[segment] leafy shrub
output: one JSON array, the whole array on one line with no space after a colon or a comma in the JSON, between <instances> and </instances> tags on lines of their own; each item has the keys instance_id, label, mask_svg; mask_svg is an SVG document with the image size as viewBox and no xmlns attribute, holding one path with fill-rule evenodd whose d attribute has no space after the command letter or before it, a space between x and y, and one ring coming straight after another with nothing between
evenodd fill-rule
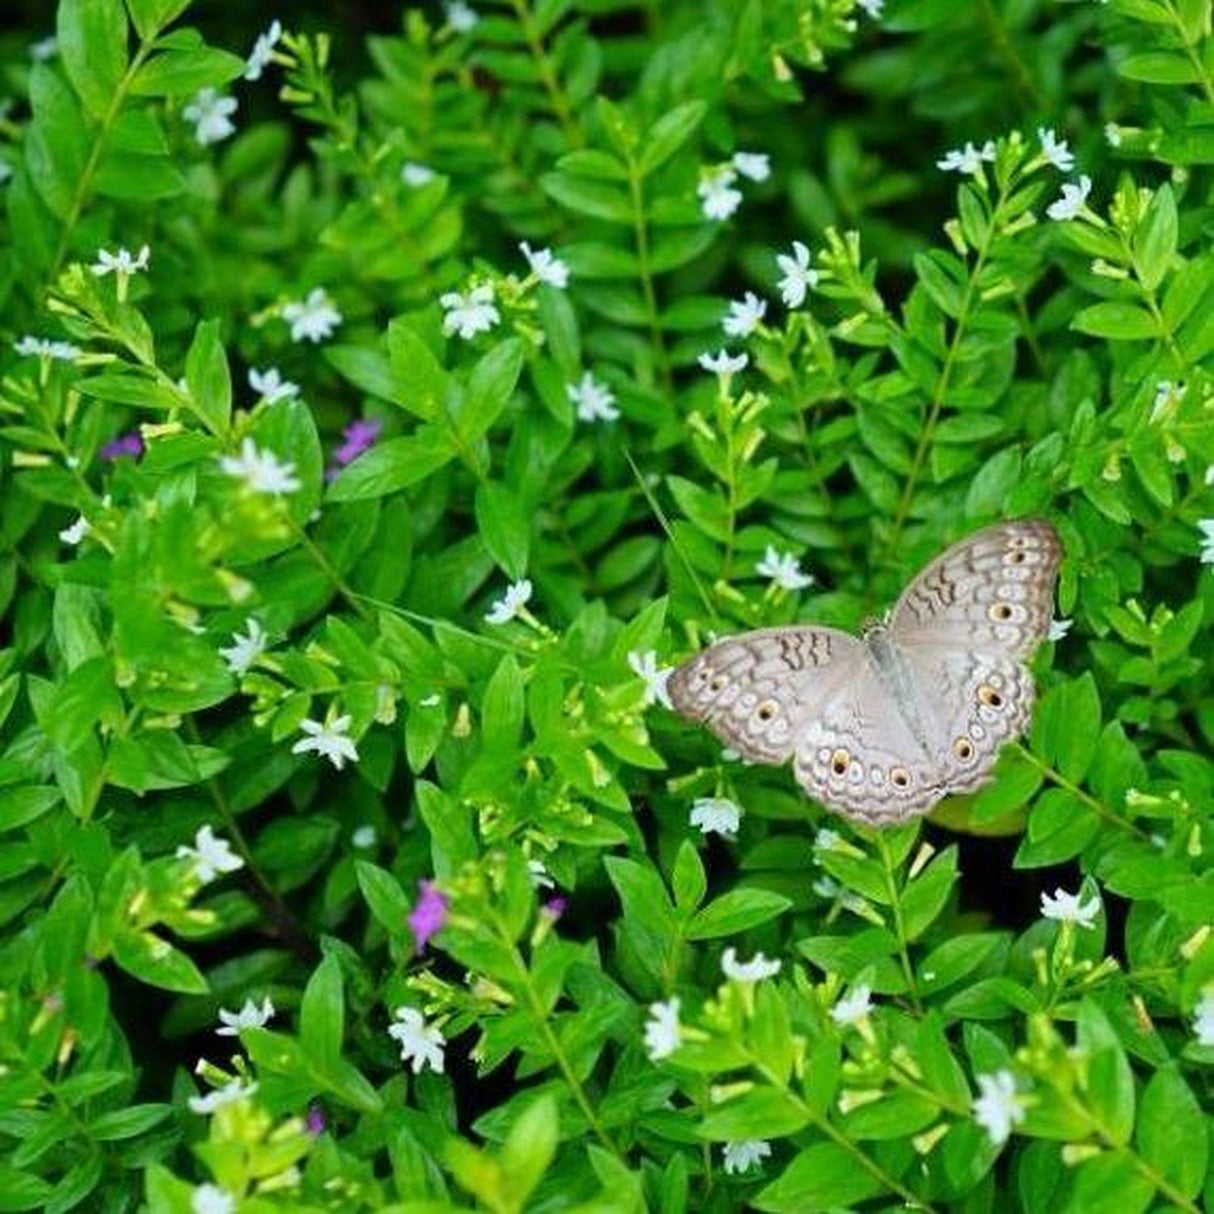
<instances>
[{"instance_id":1,"label":"leafy shrub","mask_svg":"<svg viewBox=\"0 0 1214 1214\"><path fill-rule=\"evenodd\" d=\"M0 120L3 468L0 844L0 1209L194 1211L684 1210L1195 1211L1211 1191L1206 1114L1214 1040L1211 632L1214 549L1214 257L1208 249L1214 47L1209 0L981 0L496 0L410 13L359 50L336 3L266 30L248 60L190 26L186 0L60 0L55 26L4 43L9 106ZM941 547L987 521L1047 514L1066 541L1058 623L1035 663L1043 693L1029 737L1007 748L987 789L887 833L851 828L803 798L784 770L740 764L664 706L666 670L718 633L806 619L856 629Z\"/></svg>"}]
</instances>

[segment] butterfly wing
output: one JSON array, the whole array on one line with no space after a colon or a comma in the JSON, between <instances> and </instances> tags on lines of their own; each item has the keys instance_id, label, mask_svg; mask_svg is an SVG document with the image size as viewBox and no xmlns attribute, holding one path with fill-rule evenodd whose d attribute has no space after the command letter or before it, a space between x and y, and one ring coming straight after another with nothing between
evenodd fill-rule
<instances>
[{"instance_id":1,"label":"butterfly wing","mask_svg":"<svg viewBox=\"0 0 1214 1214\"><path fill-rule=\"evenodd\" d=\"M862 659L863 648L857 639L833 628L807 627L774 627L745 633L718 642L675 669L667 686L676 711L707 726L717 737L751 761L781 763L791 757L802 733L837 686L844 684Z\"/></svg>"}]
</instances>

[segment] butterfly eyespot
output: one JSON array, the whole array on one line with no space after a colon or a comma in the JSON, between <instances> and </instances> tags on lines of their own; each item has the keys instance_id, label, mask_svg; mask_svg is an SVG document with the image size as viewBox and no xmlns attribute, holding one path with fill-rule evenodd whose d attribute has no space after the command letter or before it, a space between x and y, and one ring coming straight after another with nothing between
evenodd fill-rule
<instances>
[{"instance_id":1,"label":"butterfly eyespot","mask_svg":"<svg viewBox=\"0 0 1214 1214\"><path fill-rule=\"evenodd\" d=\"M952 747L953 754L959 759L966 762L974 756L974 746L968 737L960 737L955 740Z\"/></svg>"},{"instance_id":2,"label":"butterfly eyespot","mask_svg":"<svg viewBox=\"0 0 1214 1214\"><path fill-rule=\"evenodd\" d=\"M1027 554L1022 550L1018 548L1006 555L1005 563L1014 564L1020 564L1024 562Z\"/></svg>"},{"instance_id":3,"label":"butterfly eyespot","mask_svg":"<svg viewBox=\"0 0 1214 1214\"><path fill-rule=\"evenodd\" d=\"M770 721L777 715L778 709L778 705L774 700L768 699L761 702L755 710L755 715L759 721L765 723Z\"/></svg>"},{"instance_id":4,"label":"butterfly eyespot","mask_svg":"<svg viewBox=\"0 0 1214 1214\"><path fill-rule=\"evenodd\" d=\"M985 705L992 708L997 708L1001 707L1004 701L1002 696L993 687L988 684L981 684L978 689L978 698Z\"/></svg>"},{"instance_id":5,"label":"butterfly eyespot","mask_svg":"<svg viewBox=\"0 0 1214 1214\"><path fill-rule=\"evenodd\" d=\"M837 775L843 775L847 772L850 761L850 754L846 749L840 748L834 751L831 757L831 769Z\"/></svg>"},{"instance_id":6,"label":"butterfly eyespot","mask_svg":"<svg viewBox=\"0 0 1214 1214\"><path fill-rule=\"evenodd\" d=\"M909 786L911 781L910 773L904 767L896 767L891 769L890 776L891 781L897 788L905 788Z\"/></svg>"},{"instance_id":7,"label":"butterfly eyespot","mask_svg":"<svg viewBox=\"0 0 1214 1214\"><path fill-rule=\"evenodd\" d=\"M991 619L997 621L1006 621L1011 619L1014 614L1014 609L1010 604L1003 602L995 602L988 610L988 614Z\"/></svg>"},{"instance_id":8,"label":"butterfly eyespot","mask_svg":"<svg viewBox=\"0 0 1214 1214\"><path fill-rule=\"evenodd\" d=\"M713 675L709 683L709 689L714 692L718 692L724 688L727 681L724 675Z\"/></svg>"}]
</instances>

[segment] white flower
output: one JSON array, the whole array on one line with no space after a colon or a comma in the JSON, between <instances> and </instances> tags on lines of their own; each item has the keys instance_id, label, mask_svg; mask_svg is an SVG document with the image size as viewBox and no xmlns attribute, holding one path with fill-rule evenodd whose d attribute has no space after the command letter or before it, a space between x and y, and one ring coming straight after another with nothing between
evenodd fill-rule
<instances>
[{"instance_id":1,"label":"white flower","mask_svg":"<svg viewBox=\"0 0 1214 1214\"><path fill-rule=\"evenodd\" d=\"M1065 140L1059 141L1056 137L1054 131L1049 128L1037 127L1037 135L1041 145L1042 155L1061 172L1069 172L1074 166L1074 157Z\"/></svg>"},{"instance_id":2,"label":"white flower","mask_svg":"<svg viewBox=\"0 0 1214 1214\"><path fill-rule=\"evenodd\" d=\"M748 354L731 355L725 350L719 350L716 354L704 353L699 356L697 361L700 367L706 371L722 377L729 376L741 371L748 365L749 359Z\"/></svg>"},{"instance_id":3,"label":"white flower","mask_svg":"<svg viewBox=\"0 0 1214 1214\"><path fill-rule=\"evenodd\" d=\"M116 255L105 249L100 249L97 254L98 260L90 268L94 275L100 277L113 272L120 275L127 276L148 269L150 249L146 243L140 249L137 256L133 256L125 247L121 247Z\"/></svg>"},{"instance_id":4,"label":"white flower","mask_svg":"<svg viewBox=\"0 0 1214 1214\"><path fill-rule=\"evenodd\" d=\"M780 970L782 963L777 959L767 959L761 951L757 952L750 961L742 962L737 959L736 951L732 946L725 949L721 959L722 970L726 977L737 982L750 983L775 976Z\"/></svg>"},{"instance_id":5,"label":"white flower","mask_svg":"<svg viewBox=\"0 0 1214 1214\"><path fill-rule=\"evenodd\" d=\"M282 307L281 314L290 326L292 340L298 342L306 339L315 343L329 337L343 321L342 315L323 287L316 287L311 290L303 300L289 302Z\"/></svg>"},{"instance_id":6,"label":"white flower","mask_svg":"<svg viewBox=\"0 0 1214 1214\"><path fill-rule=\"evenodd\" d=\"M1085 903L1081 903L1081 893L1071 895L1061 888L1057 888L1052 896L1042 892L1040 899L1041 913L1045 918L1062 922L1072 922L1086 929L1093 929L1094 921L1101 908L1100 898L1094 897Z\"/></svg>"},{"instance_id":7,"label":"white flower","mask_svg":"<svg viewBox=\"0 0 1214 1214\"><path fill-rule=\"evenodd\" d=\"M949 150L942 159L937 161L937 168L946 171L955 171L972 174L980 174L983 161L994 161L996 150L993 141L988 140L979 150L972 142L967 142L963 149Z\"/></svg>"},{"instance_id":8,"label":"white flower","mask_svg":"<svg viewBox=\"0 0 1214 1214\"><path fill-rule=\"evenodd\" d=\"M81 356L82 350L69 342L53 340L26 335L13 344L17 354L24 357L33 356L64 361L74 361Z\"/></svg>"},{"instance_id":9,"label":"white flower","mask_svg":"<svg viewBox=\"0 0 1214 1214\"><path fill-rule=\"evenodd\" d=\"M412 1007L402 1006L395 1011L396 1020L388 1027L388 1034L399 1042L402 1062L411 1063L413 1073L417 1074L427 1067L437 1073L443 1073L445 1037L437 1027L427 1025L422 1013Z\"/></svg>"},{"instance_id":10,"label":"white flower","mask_svg":"<svg viewBox=\"0 0 1214 1214\"><path fill-rule=\"evenodd\" d=\"M643 707L648 707L656 702L661 704L668 709L672 708L667 685L673 671L672 667L658 666L656 651L650 649L643 654L635 650L627 655L628 666L644 682L644 692Z\"/></svg>"},{"instance_id":11,"label":"white flower","mask_svg":"<svg viewBox=\"0 0 1214 1214\"><path fill-rule=\"evenodd\" d=\"M532 272L539 281L562 290L566 289L569 278L569 269L566 263L555 257L550 249L546 248L533 251L527 241L522 241L519 246L527 261Z\"/></svg>"},{"instance_id":12,"label":"white flower","mask_svg":"<svg viewBox=\"0 0 1214 1214\"><path fill-rule=\"evenodd\" d=\"M1069 632L1073 624L1073 620L1069 618L1062 619L1052 619L1050 623L1047 635L1047 641L1056 642L1065 638Z\"/></svg>"},{"instance_id":13,"label":"white flower","mask_svg":"<svg viewBox=\"0 0 1214 1214\"><path fill-rule=\"evenodd\" d=\"M529 878L533 887L537 889L550 889L555 888L555 884L546 867L542 861L536 858L527 859L527 866Z\"/></svg>"},{"instance_id":14,"label":"white flower","mask_svg":"<svg viewBox=\"0 0 1214 1214\"><path fill-rule=\"evenodd\" d=\"M1061 197L1046 208L1048 217L1057 221L1065 221L1073 219L1084 209L1092 184L1089 176L1085 174L1080 176L1078 185L1071 183L1063 183Z\"/></svg>"},{"instance_id":15,"label":"white flower","mask_svg":"<svg viewBox=\"0 0 1214 1214\"><path fill-rule=\"evenodd\" d=\"M1204 482L1206 486L1214 485L1214 464L1212 464L1207 467L1204 477Z\"/></svg>"},{"instance_id":16,"label":"white flower","mask_svg":"<svg viewBox=\"0 0 1214 1214\"><path fill-rule=\"evenodd\" d=\"M73 546L79 545L86 536L92 531L92 526L82 513L73 523L58 532L59 540Z\"/></svg>"},{"instance_id":17,"label":"white flower","mask_svg":"<svg viewBox=\"0 0 1214 1214\"><path fill-rule=\"evenodd\" d=\"M1115 148L1119 148L1122 143L1122 133L1120 127L1115 123L1111 121L1105 124L1104 131L1105 138L1110 147Z\"/></svg>"},{"instance_id":18,"label":"white flower","mask_svg":"<svg viewBox=\"0 0 1214 1214\"><path fill-rule=\"evenodd\" d=\"M234 674L242 674L251 668L267 647L267 636L260 622L254 616L247 619L247 636L237 632L232 634L232 646L225 648L217 650L224 659L229 671Z\"/></svg>"},{"instance_id":19,"label":"white flower","mask_svg":"<svg viewBox=\"0 0 1214 1214\"><path fill-rule=\"evenodd\" d=\"M437 693L432 693L418 701L419 707L429 708L438 706L442 701L442 697Z\"/></svg>"},{"instance_id":20,"label":"white flower","mask_svg":"<svg viewBox=\"0 0 1214 1214\"><path fill-rule=\"evenodd\" d=\"M247 999L242 1007L237 1012L230 1012L221 1008L218 1013L222 1026L216 1030L216 1035L236 1037L243 1029L263 1027L275 1014L275 1009L270 997L265 997L260 1007L251 999Z\"/></svg>"},{"instance_id":21,"label":"white flower","mask_svg":"<svg viewBox=\"0 0 1214 1214\"><path fill-rule=\"evenodd\" d=\"M821 897L834 900L845 892L845 888L839 883L829 876L821 876L813 881L811 887L813 891Z\"/></svg>"},{"instance_id":22,"label":"white flower","mask_svg":"<svg viewBox=\"0 0 1214 1214\"><path fill-rule=\"evenodd\" d=\"M204 1183L194 1188L191 1194L190 1203L192 1214L233 1214L236 1209L236 1200L229 1192L212 1183Z\"/></svg>"},{"instance_id":23,"label":"white flower","mask_svg":"<svg viewBox=\"0 0 1214 1214\"><path fill-rule=\"evenodd\" d=\"M508 586L504 596L493 603L490 610L484 617L491 624L500 625L515 619L532 597L532 584L529 579L524 578Z\"/></svg>"},{"instance_id":24,"label":"white flower","mask_svg":"<svg viewBox=\"0 0 1214 1214\"><path fill-rule=\"evenodd\" d=\"M731 839L738 830L743 811L735 802L727 798L707 797L694 800L689 820L691 825L698 827L702 834L716 833Z\"/></svg>"},{"instance_id":25,"label":"white flower","mask_svg":"<svg viewBox=\"0 0 1214 1214\"><path fill-rule=\"evenodd\" d=\"M485 283L473 288L465 294L450 292L441 295L439 303L445 311L443 326L444 333L448 336L455 332L466 341L494 327L500 320L500 315L494 303L495 292L492 283Z\"/></svg>"},{"instance_id":26,"label":"white flower","mask_svg":"<svg viewBox=\"0 0 1214 1214\"><path fill-rule=\"evenodd\" d=\"M58 51L57 37L49 36L32 44L29 48L29 55L35 62L45 62L57 55Z\"/></svg>"},{"instance_id":27,"label":"white flower","mask_svg":"<svg viewBox=\"0 0 1214 1214\"><path fill-rule=\"evenodd\" d=\"M298 396L300 389L295 383L282 379L277 367L271 367L263 372L255 368L250 369L248 375L249 386L268 404L272 404L281 399L292 399Z\"/></svg>"},{"instance_id":28,"label":"white flower","mask_svg":"<svg viewBox=\"0 0 1214 1214\"><path fill-rule=\"evenodd\" d=\"M870 19L877 20L882 16L883 12L884 0L857 0L857 6L863 10Z\"/></svg>"},{"instance_id":29,"label":"white flower","mask_svg":"<svg viewBox=\"0 0 1214 1214\"><path fill-rule=\"evenodd\" d=\"M769 1143L763 1140L726 1141L723 1145L723 1165L726 1174L747 1172L751 1167L759 1164L772 1153Z\"/></svg>"},{"instance_id":30,"label":"white flower","mask_svg":"<svg viewBox=\"0 0 1214 1214\"><path fill-rule=\"evenodd\" d=\"M673 997L665 1003L655 1002L649 1006L650 1018L646 1023L644 1029L644 1044L649 1058L654 1061L667 1057L680 1046L681 1028L678 1019L681 999Z\"/></svg>"},{"instance_id":31,"label":"white flower","mask_svg":"<svg viewBox=\"0 0 1214 1214\"><path fill-rule=\"evenodd\" d=\"M767 309L767 301L760 298L754 293L748 291L742 300L729 301L729 312L722 322L723 331L729 336L740 337L749 336L763 319Z\"/></svg>"},{"instance_id":32,"label":"white flower","mask_svg":"<svg viewBox=\"0 0 1214 1214\"><path fill-rule=\"evenodd\" d=\"M733 168L744 177L756 182L766 181L771 175L770 156L765 153L738 151L733 155L731 163Z\"/></svg>"},{"instance_id":33,"label":"white flower","mask_svg":"<svg viewBox=\"0 0 1214 1214\"><path fill-rule=\"evenodd\" d=\"M290 462L280 463L274 453L268 450L259 450L252 437L244 437L239 456L222 456L219 462L222 471L229 475L242 479L248 490L278 496L291 493L301 488L301 483L295 475L295 465Z\"/></svg>"},{"instance_id":34,"label":"white flower","mask_svg":"<svg viewBox=\"0 0 1214 1214\"><path fill-rule=\"evenodd\" d=\"M830 1012L831 1019L840 1026L852 1025L865 1018L871 1010L871 988L867 985L861 984L854 987L850 994L837 1000Z\"/></svg>"},{"instance_id":35,"label":"white flower","mask_svg":"<svg viewBox=\"0 0 1214 1214\"><path fill-rule=\"evenodd\" d=\"M230 845L226 840L214 835L210 824L200 827L196 833L193 846L181 845L175 851L176 858L192 860L192 872L203 885L210 882L218 876L236 871L244 866L244 860L233 852Z\"/></svg>"},{"instance_id":36,"label":"white flower","mask_svg":"<svg viewBox=\"0 0 1214 1214\"><path fill-rule=\"evenodd\" d=\"M377 833L374 826L368 824L364 824L355 829L351 836L351 842L353 846L362 850L368 850L374 847L377 841Z\"/></svg>"},{"instance_id":37,"label":"white flower","mask_svg":"<svg viewBox=\"0 0 1214 1214\"><path fill-rule=\"evenodd\" d=\"M412 188L418 188L427 184L436 178L436 172L427 165L421 163L409 161L402 166L401 175L402 181Z\"/></svg>"},{"instance_id":38,"label":"white flower","mask_svg":"<svg viewBox=\"0 0 1214 1214\"><path fill-rule=\"evenodd\" d=\"M256 1082L246 1084L238 1077L221 1087L208 1092L205 1096L191 1096L188 1100L189 1109L198 1115L208 1115L225 1106L247 1098L255 1093L258 1086Z\"/></svg>"},{"instance_id":39,"label":"white flower","mask_svg":"<svg viewBox=\"0 0 1214 1214\"><path fill-rule=\"evenodd\" d=\"M778 284L785 305L790 308L797 308L804 302L807 290L815 287L819 279L819 273L810 267L810 252L806 245L799 241L793 241L793 257L782 254L776 256L777 265L784 275Z\"/></svg>"},{"instance_id":40,"label":"white flower","mask_svg":"<svg viewBox=\"0 0 1214 1214\"><path fill-rule=\"evenodd\" d=\"M1016 1094L1014 1077L1010 1071L1003 1069L993 1074L984 1074L976 1077L981 1094L973 1101L972 1108L974 1119L984 1128L995 1145L1002 1145L1009 1137L1013 1126L1023 1121L1025 1112L1021 1099Z\"/></svg>"},{"instance_id":41,"label":"white flower","mask_svg":"<svg viewBox=\"0 0 1214 1214\"><path fill-rule=\"evenodd\" d=\"M258 36L247 61L244 76L245 81L255 81L259 79L270 62L274 48L282 36L282 25L276 18L267 31Z\"/></svg>"},{"instance_id":42,"label":"white flower","mask_svg":"<svg viewBox=\"0 0 1214 1214\"><path fill-rule=\"evenodd\" d=\"M235 98L219 94L215 88L208 87L200 90L182 112L186 121L195 124L194 136L197 142L204 146L220 141L233 134L236 128L230 117L239 106Z\"/></svg>"},{"instance_id":43,"label":"white flower","mask_svg":"<svg viewBox=\"0 0 1214 1214\"><path fill-rule=\"evenodd\" d=\"M1201 563L1214 565L1214 518L1198 520L1197 527L1201 533L1199 559Z\"/></svg>"},{"instance_id":44,"label":"white flower","mask_svg":"<svg viewBox=\"0 0 1214 1214\"><path fill-rule=\"evenodd\" d=\"M833 850L843 843L843 839L837 832L828 828L820 828L815 835L812 846L814 852Z\"/></svg>"},{"instance_id":45,"label":"white flower","mask_svg":"<svg viewBox=\"0 0 1214 1214\"><path fill-rule=\"evenodd\" d=\"M1214 1046L1214 984L1204 986L1200 999L1193 1012L1193 1031L1196 1036L1198 1044L1204 1046Z\"/></svg>"},{"instance_id":46,"label":"white flower","mask_svg":"<svg viewBox=\"0 0 1214 1214\"><path fill-rule=\"evenodd\" d=\"M447 23L454 31L463 33L471 30L479 21L479 15L473 8L462 0L451 0L445 7L445 15Z\"/></svg>"},{"instance_id":47,"label":"white flower","mask_svg":"<svg viewBox=\"0 0 1214 1214\"><path fill-rule=\"evenodd\" d=\"M615 405L615 397L610 387L597 381L590 372L585 372L577 384L566 385L567 396L576 407L577 418L584 422L593 422L597 420L613 421L619 418L620 414Z\"/></svg>"},{"instance_id":48,"label":"white flower","mask_svg":"<svg viewBox=\"0 0 1214 1214\"><path fill-rule=\"evenodd\" d=\"M722 221L730 217L736 210L742 200L742 193L733 187L738 175L731 165L725 164L703 171L697 189L697 193L701 200L701 210L705 217L717 221Z\"/></svg>"},{"instance_id":49,"label":"white flower","mask_svg":"<svg viewBox=\"0 0 1214 1214\"><path fill-rule=\"evenodd\" d=\"M779 554L773 546L768 545L762 560L756 564L756 572L760 575L768 578L779 587L788 591L795 591L813 584L813 576L802 572L798 559L789 553Z\"/></svg>"},{"instance_id":50,"label":"white flower","mask_svg":"<svg viewBox=\"0 0 1214 1214\"><path fill-rule=\"evenodd\" d=\"M1161 380L1157 382L1156 391L1148 421L1151 425L1156 423L1176 405L1183 401L1187 392L1187 386L1183 383L1174 383L1169 380Z\"/></svg>"},{"instance_id":51,"label":"white flower","mask_svg":"<svg viewBox=\"0 0 1214 1214\"><path fill-rule=\"evenodd\" d=\"M299 727L307 736L293 744L292 753L298 754L312 752L329 759L337 770L342 770L346 760L357 762L359 757L354 741L347 735L352 718L348 715L343 715L323 724L311 719L302 720Z\"/></svg>"}]
</instances>

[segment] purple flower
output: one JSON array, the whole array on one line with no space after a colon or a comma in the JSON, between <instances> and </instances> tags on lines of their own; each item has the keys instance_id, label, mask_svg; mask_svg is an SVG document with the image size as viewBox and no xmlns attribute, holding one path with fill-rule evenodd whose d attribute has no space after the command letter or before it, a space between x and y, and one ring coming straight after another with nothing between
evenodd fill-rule
<instances>
[{"instance_id":1,"label":"purple flower","mask_svg":"<svg viewBox=\"0 0 1214 1214\"><path fill-rule=\"evenodd\" d=\"M567 908L568 903L566 898L562 895L556 895L547 901L543 907L543 911L554 920L558 919L564 912Z\"/></svg>"},{"instance_id":2,"label":"purple flower","mask_svg":"<svg viewBox=\"0 0 1214 1214\"><path fill-rule=\"evenodd\" d=\"M343 429L344 442L332 452L332 462L326 472L327 479L331 481L336 478L341 469L349 464L366 451L374 444L382 429L382 421L377 418L355 420Z\"/></svg>"},{"instance_id":3,"label":"purple flower","mask_svg":"<svg viewBox=\"0 0 1214 1214\"><path fill-rule=\"evenodd\" d=\"M417 953L424 952L427 942L444 926L448 908L448 900L437 888L434 882L423 879L420 883L421 893L412 911L407 917L407 923L414 937Z\"/></svg>"},{"instance_id":4,"label":"purple flower","mask_svg":"<svg viewBox=\"0 0 1214 1214\"><path fill-rule=\"evenodd\" d=\"M323 1110L319 1104L313 1103L309 1107L306 1117L306 1127L308 1132L314 1136L320 1136L326 1130L326 1121Z\"/></svg>"},{"instance_id":5,"label":"purple flower","mask_svg":"<svg viewBox=\"0 0 1214 1214\"><path fill-rule=\"evenodd\" d=\"M104 445L100 450L100 454L103 459L114 460L122 456L129 455L137 459L141 457L145 449L143 441L138 432L130 432L119 436Z\"/></svg>"}]
</instances>

